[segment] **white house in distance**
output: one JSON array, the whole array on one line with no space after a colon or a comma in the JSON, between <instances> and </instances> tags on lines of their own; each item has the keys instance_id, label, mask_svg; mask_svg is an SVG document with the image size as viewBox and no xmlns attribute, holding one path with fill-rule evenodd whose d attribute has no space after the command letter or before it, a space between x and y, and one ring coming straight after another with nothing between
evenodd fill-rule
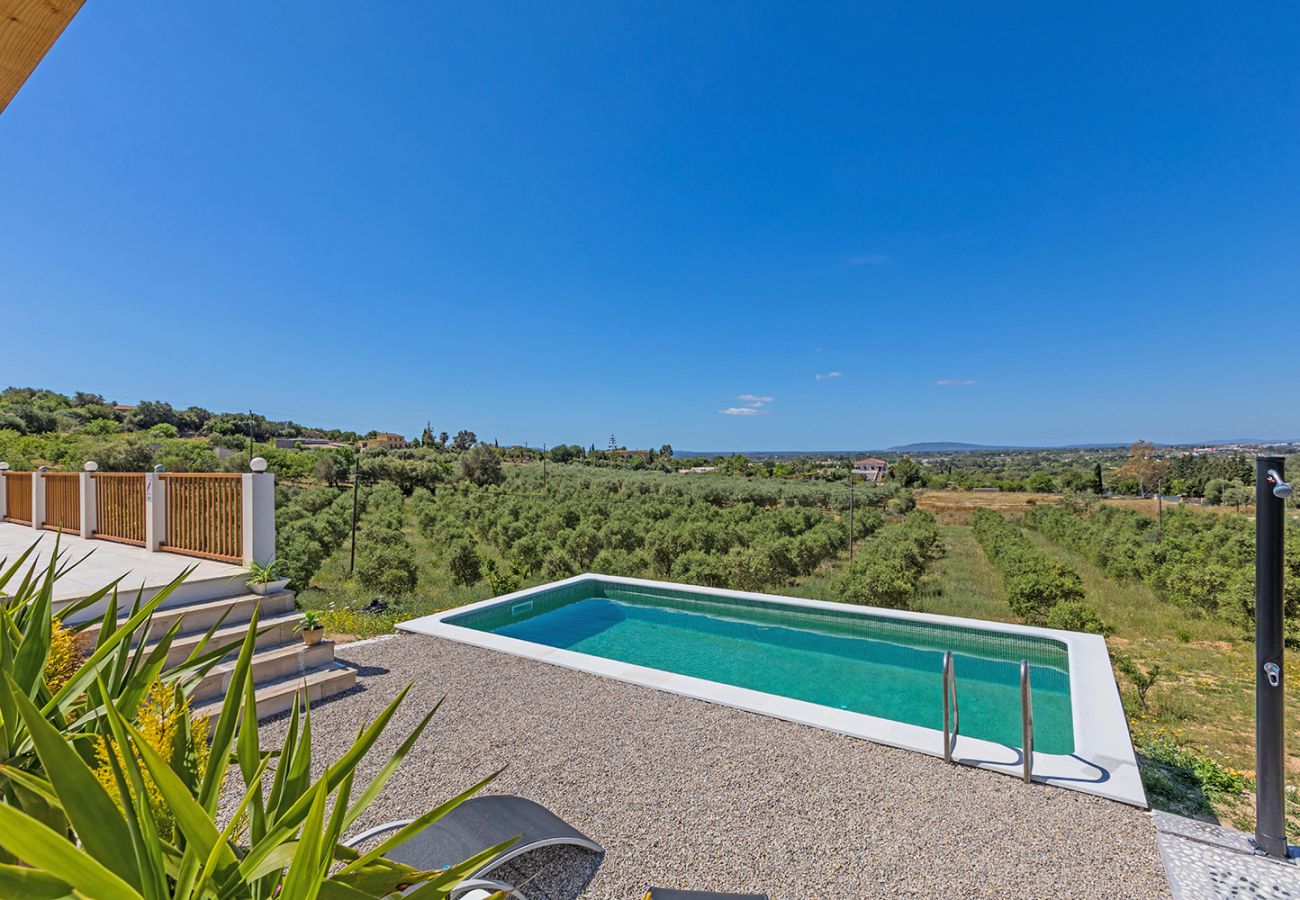
<instances>
[{"instance_id":1,"label":"white house in distance","mask_svg":"<svg viewBox=\"0 0 1300 900\"><path fill-rule=\"evenodd\" d=\"M853 462L852 473L874 483L878 483L884 480L887 469L887 462L878 458L870 457Z\"/></svg>"}]
</instances>

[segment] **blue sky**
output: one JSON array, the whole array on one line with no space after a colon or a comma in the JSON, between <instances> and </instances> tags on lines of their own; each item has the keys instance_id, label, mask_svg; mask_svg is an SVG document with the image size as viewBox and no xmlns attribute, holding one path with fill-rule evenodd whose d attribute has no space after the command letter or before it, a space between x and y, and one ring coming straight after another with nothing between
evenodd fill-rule
<instances>
[{"instance_id":1,"label":"blue sky","mask_svg":"<svg viewBox=\"0 0 1300 900\"><path fill-rule=\"evenodd\" d=\"M361 429L469 429L501 441L672 444L680 448L876 448L923 439L1036 444L1300 435L1296 361L1300 282L1300 21L1284 6L1185 3L1104 5L652 3L532 4L181 4L88 4L0 119L0 294L7 336L0 381L207 406ZM1271 314L1278 340L1266 355L1255 341Z\"/></svg>"}]
</instances>

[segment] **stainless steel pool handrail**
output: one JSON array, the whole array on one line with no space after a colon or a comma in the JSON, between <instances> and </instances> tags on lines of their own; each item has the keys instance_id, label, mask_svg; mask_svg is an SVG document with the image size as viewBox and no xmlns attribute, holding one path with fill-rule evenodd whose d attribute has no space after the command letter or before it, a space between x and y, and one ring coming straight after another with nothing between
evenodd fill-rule
<instances>
[{"instance_id":1,"label":"stainless steel pool handrail","mask_svg":"<svg viewBox=\"0 0 1300 900\"><path fill-rule=\"evenodd\" d=\"M1032 694L1029 663L1023 659L1020 664L1020 675L1022 723L1023 780L1027 783L1032 783L1032 776L1034 733L1032 703Z\"/></svg>"},{"instance_id":2,"label":"stainless steel pool handrail","mask_svg":"<svg viewBox=\"0 0 1300 900\"><path fill-rule=\"evenodd\" d=\"M943 689L944 755L945 762L952 763L952 750L953 740L959 731L959 713L953 655L951 651L944 652L942 673ZM951 706L951 729L950 726L950 704Z\"/></svg>"}]
</instances>

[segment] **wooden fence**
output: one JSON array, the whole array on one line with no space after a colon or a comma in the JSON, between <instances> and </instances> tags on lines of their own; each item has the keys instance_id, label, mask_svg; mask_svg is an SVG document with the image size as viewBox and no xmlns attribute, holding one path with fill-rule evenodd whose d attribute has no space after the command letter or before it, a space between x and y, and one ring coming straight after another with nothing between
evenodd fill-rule
<instances>
[{"instance_id":1,"label":"wooden fence","mask_svg":"<svg viewBox=\"0 0 1300 900\"><path fill-rule=\"evenodd\" d=\"M32 524L32 472L11 472L5 471L3 475L6 481L6 502L3 517L4 521L21 524Z\"/></svg>"},{"instance_id":2,"label":"wooden fence","mask_svg":"<svg viewBox=\"0 0 1300 900\"><path fill-rule=\"evenodd\" d=\"M56 472L48 471L41 473L44 483L44 495L45 503L43 527L50 530L76 534L80 532L80 478L78 472Z\"/></svg>"},{"instance_id":3,"label":"wooden fence","mask_svg":"<svg viewBox=\"0 0 1300 900\"><path fill-rule=\"evenodd\" d=\"M234 563L242 562L242 476L236 473L163 473L161 477L166 487L166 537L162 549L182 554Z\"/></svg>"},{"instance_id":4,"label":"wooden fence","mask_svg":"<svg viewBox=\"0 0 1300 900\"><path fill-rule=\"evenodd\" d=\"M93 477L96 495L96 519L92 537L140 546L144 546L146 541L146 516L145 475L141 473L120 473L94 472Z\"/></svg>"}]
</instances>

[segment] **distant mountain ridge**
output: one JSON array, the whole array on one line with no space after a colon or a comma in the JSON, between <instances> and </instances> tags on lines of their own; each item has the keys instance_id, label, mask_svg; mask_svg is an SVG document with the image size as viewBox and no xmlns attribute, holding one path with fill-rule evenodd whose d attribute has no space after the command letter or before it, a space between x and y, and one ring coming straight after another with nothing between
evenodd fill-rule
<instances>
[{"instance_id":1,"label":"distant mountain ridge","mask_svg":"<svg viewBox=\"0 0 1300 900\"><path fill-rule=\"evenodd\" d=\"M709 451L674 449L673 458L707 458L743 455L751 458L816 457L838 458L868 455L872 453L902 454L1074 450L1098 450L1129 447L1132 441L1118 441L1053 445L990 445L953 441L936 441L911 443L872 450L824 450L715 450ZM1181 448L1234 445L1253 446L1286 446L1300 443L1294 439L1222 439L1216 440L1176 442L1152 442L1158 447Z\"/></svg>"},{"instance_id":2,"label":"distant mountain ridge","mask_svg":"<svg viewBox=\"0 0 1300 900\"><path fill-rule=\"evenodd\" d=\"M887 452L901 452L905 453L918 452L958 452L1004 450L1013 448L1007 445L986 445L953 441L955 442L918 442L886 448Z\"/></svg>"}]
</instances>

